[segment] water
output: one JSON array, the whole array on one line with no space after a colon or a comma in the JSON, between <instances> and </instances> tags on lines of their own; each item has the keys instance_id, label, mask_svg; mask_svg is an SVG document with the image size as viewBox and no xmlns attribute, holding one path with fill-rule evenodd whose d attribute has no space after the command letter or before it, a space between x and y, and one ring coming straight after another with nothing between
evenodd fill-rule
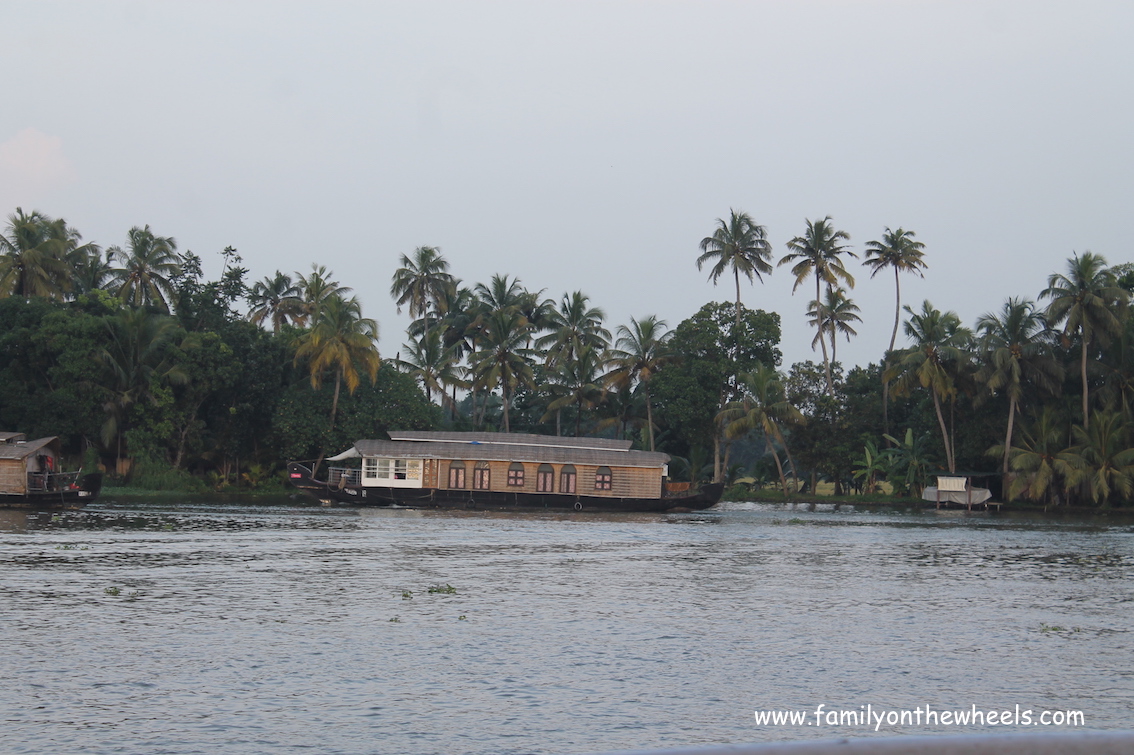
<instances>
[{"instance_id":1,"label":"water","mask_svg":"<svg viewBox=\"0 0 1134 755\"><path fill-rule=\"evenodd\" d=\"M838 511L739 504L728 510L688 515L536 516L312 508L100 503L83 513L52 516L0 511L0 722L0 751L8 753L555 753L873 734L868 727L756 725L754 710L952 707L1082 710L1088 729L1130 728L1133 720L1134 521L1117 518L1078 521L951 512ZM882 726L879 734L977 733L1006 727Z\"/></svg>"}]
</instances>

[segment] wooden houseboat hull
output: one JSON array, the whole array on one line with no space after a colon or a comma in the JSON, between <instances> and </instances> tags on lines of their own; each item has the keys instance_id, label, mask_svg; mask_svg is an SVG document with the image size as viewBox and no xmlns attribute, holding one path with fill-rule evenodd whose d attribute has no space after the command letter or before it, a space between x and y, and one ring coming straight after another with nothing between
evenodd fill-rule
<instances>
[{"instance_id":1,"label":"wooden houseboat hull","mask_svg":"<svg viewBox=\"0 0 1134 755\"><path fill-rule=\"evenodd\" d=\"M510 511L524 511L633 512L688 512L708 509L718 502L723 492L723 484L708 484L686 494L653 498L638 498L549 493L516 492L460 489L371 487L349 484L333 484L315 479L309 467L293 462L288 465L290 483L299 490L325 504L339 503L356 506Z\"/></svg>"},{"instance_id":2,"label":"wooden houseboat hull","mask_svg":"<svg viewBox=\"0 0 1134 755\"><path fill-rule=\"evenodd\" d=\"M80 510L98 498L102 484L102 473L91 473L82 476L74 485L55 490L42 490L19 493L0 493L0 508L9 508L47 510Z\"/></svg>"}]
</instances>

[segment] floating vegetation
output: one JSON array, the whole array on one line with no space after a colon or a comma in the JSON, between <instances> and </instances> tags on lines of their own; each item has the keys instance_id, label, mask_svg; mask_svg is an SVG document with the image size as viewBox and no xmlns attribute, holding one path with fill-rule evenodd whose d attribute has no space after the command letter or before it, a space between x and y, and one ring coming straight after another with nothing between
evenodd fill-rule
<instances>
[{"instance_id":1,"label":"floating vegetation","mask_svg":"<svg viewBox=\"0 0 1134 755\"><path fill-rule=\"evenodd\" d=\"M134 600L140 597L142 593L136 590L127 594L128 599Z\"/></svg>"},{"instance_id":2,"label":"floating vegetation","mask_svg":"<svg viewBox=\"0 0 1134 755\"><path fill-rule=\"evenodd\" d=\"M388 620L389 623L401 623L399 617L396 616Z\"/></svg>"},{"instance_id":3,"label":"floating vegetation","mask_svg":"<svg viewBox=\"0 0 1134 755\"><path fill-rule=\"evenodd\" d=\"M430 585L427 592L431 594L437 593L442 594L456 594L457 590L458 589L448 584L443 585Z\"/></svg>"},{"instance_id":4,"label":"floating vegetation","mask_svg":"<svg viewBox=\"0 0 1134 755\"><path fill-rule=\"evenodd\" d=\"M89 550L89 546L81 546L70 544L65 544L54 547L57 550L62 550L66 551L75 550Z\"/></svg>"},{"instance_id":5,"label":"floating vegetation","mask_svg":"<svg viewBox=\"0 0 1134 755\"><path fill-rule=\"evenodd\" d=\"M1078 633L1083 630L1079 627L1073 627L1070 629L1056 625L1051 625L1041 622L1040 627L1040 633L1063 633L1065 632Z\"/></svg>"},{"instance_id":6,"label":"floating vegetation","mask_svg":"<svg viewBox=\"0 0 1134 755\"><path fill-rule=\"evenodd\" d=\"M460 615L458 618L459 621L466 621L467 619L466 615Z\"/></svg>"},{"instance_id":7,"label":"floating vegetation","mask_svg":"<svg viewBox=\"0 0 1134 755\"><path fill-rule=\"evenodd\" d=\"M403 600L409 600L413 598L413 593L409 590L402 590L401 596Z\"/></svg>"},{"instance_id":8,"label":"floating vegetation","mask_svg":"<svg viewBox=\"0 0 1134 755\"><path fill-rule=\"evenodd\" d=\"M120 588L116 587L108 587L104 589L104 593L109 596L118 596L121 592Z\"/></svg>"}]
</instances>

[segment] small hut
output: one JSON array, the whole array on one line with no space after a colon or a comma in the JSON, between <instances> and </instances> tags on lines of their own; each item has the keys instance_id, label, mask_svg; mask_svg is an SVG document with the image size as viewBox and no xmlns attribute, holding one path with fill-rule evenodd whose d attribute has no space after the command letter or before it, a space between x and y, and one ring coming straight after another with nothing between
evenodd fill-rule
<instances>
[{"instance_id":1,"label":"small hut","mask_svg":"<svg viewBox=\"0 0 1134 755\"><path fill-rule=\"evenodd\" d=\"M0 432L0 495L21 495L52 490L59 470L61 447L59 439L54 436L29 441L24 434L9 432Z\"/></svg>"}]
</instances>

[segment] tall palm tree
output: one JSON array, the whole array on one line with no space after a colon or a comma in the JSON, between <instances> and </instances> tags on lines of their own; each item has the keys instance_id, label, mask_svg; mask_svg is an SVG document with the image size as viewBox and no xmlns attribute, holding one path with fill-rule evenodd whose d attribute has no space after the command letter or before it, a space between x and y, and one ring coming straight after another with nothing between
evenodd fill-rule
<instances>
[{"instance_id":1,"label":"tall palm tree","mask_svg":"<svg viewBox=\"0 0 1134 755\"><path fill-rule=\"evenodd\" d=\"M531 327L524 316L515 308L507 307L490 313L483 319L480 337L480 349L471 356L471 367L476 384L487 391L493 390L497 385L501 386L504 433L510 432L509 407L512 395L517 387L535 385L531 359L534 354L527 346L530 336Z\"/></svg>"},{"instance_id":2,"label":"tall palm tree","mask_svg":"<svg viewBox=\"0 0 1134 755\"><path fill-rule=\"evenodd\" d=\"M918 314L909 307L904 308L911 315L905 324L905 332L914 342L914 346L899 353L898 361L884 373L884 381L896 380L895 395L908 395L915 385L930 390L943 441L949 473L957 471L949 432L944 419L941 404L942 399L954 400L957 390L956 375L958 366L967 360L971 332L962 326L956 313L937 311L927 299Z\"/></svg>"},{"instance_id":3,"label":"tall palm tree","mask_svg":"<svg viewBox=\"0 0 1134 755\"><path fill-rule=\"evenodd\" d=\"M792 263L791 273L796 277L793 292L809 277L814 277L816 287L814 301L821 301L821 286L835 287L841 280L850 288L854 288L854 276L844 266L840 256L845 255L857 258L842 242L851 240L849 234L832 226L830 215L823 219L814 221L807 220L807 229L804 235L794 237L787 245L790 252L778 261L780 266ZM828 392L834 398L834 386L825 339L819 339L822 350ZM824 330L823 318L820 314L818 323L820 333Z\"/></svg>"},{"instance_id":4,"label":"tall palm tree","mask_svg":"<svg viewBox=\"0 0 1134 755\"><path fill-rule=\"evenodd\" d=\"M801 412L788 402L780 374L774 369L759 362L751 373L742 373L740 377L744 393L742 398L728 403L724 409L717 417L718 422L724 424L726 437L733 439L740 438L757 429L763 433L767 451L774 459L785 497L790 494L782 463L773 444L773 440L778 442L788 454L788 447L780 427L781 423L802 424L805 420Z\"/></svg>"},{"instance_id":5,"label":"tall palm tree","mask_svg":"<svg viewBox=\"0 0 1134 755\"><path fill-rule=\"evenodd\" d=\"M349 393L353 394L361 382L360 369L374 382L381 362L376 344L378 337L378 324L372 319L362 317L361 305L355 296L348 299L336 295L324 300L319 310L319 316L310 329L296 340L295 362L306 361L312 386L316 391L320 388L326 372L332 370L335 380L329 430L334 428L341 385L345 381Z\"/></svg>"},{"instance_id":6,"label":"tall palm tree","mask_svg":"<svg viewBox=\"0 0 1134 755\"><path fill-rule=\"evenodd\" d=\"M636 383L645 393L650 451L655 451L654 424L652 418L652 404L649 388L650 381L655 373L673 359L666 346L672 334L666 331L666 323L651 315L639 320L631 318L630 326L622 325L618 327L615 347L609 352L609 365L614 368L606 377L607 384L619 389Z\"/></svg>"},{"instance_id":7,"label":"tall palm tree","mask_svg":"<svg viewBox=\"0 0 1134 755\"><path fill-rule=\"evenodd\" d=\"M433 392L440 394L442 405L450 405L450 400L445 390L450 386L456 386L462 383L457 371L457 359L455 346L445 346L442 331L437 328L424 333L420 339L402 345L406 352L406 357L397 361L398 368L420 381L428 400L432 401Z\"/></svg>"},{"instance_id":8,"label":"tall palm tree","mask_svg":"<svg viewBox=\"0 0 1134 755\"><path fill-rule=\"evenodd\" d=\"M831 362L837 362L837 335L843 335L849 343L851 337L856 336L857 332L851 323L862 321L858 313L862 310L847 295L846 289L839 287L828 287L825 292L825 302L814 301L807 314L810 319L809 323L818 329L812 343L813 350L824 333L831 341ZM820 320L823 324L823 330L818 330Z\"/></svg>"},{"instance_id":9,"label":"tall palm tree","mask_svg":"<svg viewBox=\"0 0 1134 755\"><path fill-rule=\"evenodd\" d=\"M1089 409L1087 365L1091 347L1097 345L1106 346L1112 337L1121 333L1122 322L1117 313L1129 302L1129 294L1118 285L1104 258L1088 251L1080 255L1076 254L1068 261L1067 274L1052 274L1048 280L1048 287L1039 296L1051 299L1046 315L1048 321L1053 327L1065 322L1065 333L1078 335L1080 343L1080 373L1082 389L1083 429L1089 429Z\"/></svg>"},{"instance_id":10,"label":"tall palm tree","mask_svg":"<svg viewBox=\"0 0 1134 755\"><path fill-rule=\"evenodd\" d=\"M773 267L769 261L772 255L772 250L765 227L756 223L749 214L731 209L728 221L717 218L718 226L712 235L704 238L700 243L701 254L697 259L697 267L700 271L705 263L714 261L709 278L715 283L730 267L734 277L736 288L736 326L739 333L741 310L740 275L744 274L751 283L755 279L762 280L762 274L772 274Z\"/></svg>"},{"instance_id":11,"label":"tall palm tree","mask_svg":"<svg viewBox=\"0 0 1134 755\"><path fill-rule=\"evenodd\" d=\"M104 252L95 244L87 244L79 249L86 250L81 254L75 254L71 257L77 260L72 272L73 278L72 295L90 294L97 290L105 289L110 283L113 277L112 271L114 267L113 252L109 249Z\"/></svg>"},{"instance_id":12,"label":"tall palm tree","mask_svg":"<svg viewBox=\"0 0 1134 755\"><path fill-rule=\"evenodd\" d=\"M565 293L558 307L553 309L548 316L549 332L535 341L536 348L546 352L548 366L554 367L570 362L586 347L601 351L608 345L611 334L603 325L605 314L601 308L588 306L589 298L579 290L569 294Z\"/></svg>"},{"instance_id":13,"label":"tall palm tree","mask_svg":"<svg viewBox=\"0 0 1134 755\"><path fill-rule=\"evenodd\" d=\"M1031 382L1046 391L1055 392L1062 380L1062 369L1050 352L1046 321L1031 301L1009 297L1000 313L986 313L977 322L983 361L978 377L992 393L1003 391L1009 398L1009 409L1002 464L1002 474L1007 489L1009 480L1009 461L1013 440L1014 424L1026 382Z\"/></svg>"},{"instance_id":14,"label":"tall palm tree","mask_svg":"<svg viewBox=\"0 0 1134 755\"><path fill-rule=\"evenodd\" d=\"M1098 505L1107 506L1117 495L1128 500L1134 491L1134 448L1130 446L1129 427L1124 417L1118 412L1103 412L1095 411L1090 428L1075 426L1072 431L1078 443L1071 451L1076 474L1072 478L1072 482L1082 482L1094 502Z\"/></svg>"},{"instance_id":15,"label":"tall palm tree","mask_svg":"<svg viewBox=\"0 0 1134 755\"><path fill-rule=\"evenodd\" d=\"M426 318L432 305L444 295L445 290L453 281L453 277L448 273L449 263L441 256L439 247L421 246L415 249L411 255L402 254L400 258L400 267L395 270L390 291L396 302L399 314L403 306L407 306L411 318ZM430 329L428 320L425 324L425 330Z\"/></svg>"},{"instance_id":16,"label":"tall palm tree","mask_svg":"<svg viewBox=\"0 0 1134 755\"><path fill-rule=\"evenodd\" d=\"M344 298L346 294L352 291L352 287L342 286L336 281L331 279L333 273L324 266L313 263L311 273L305 276L297 273L297 286L300 290L304 304L306 321L314 323L318 322L324 304L334 298Z\"/></svg>"},{"instance_id":17,"label":"tall palm tree","mask_svg":"<svg viewBox=\"0 0 1134 755\"><path fill-rule=\"evenodd\" d=\"M133 226L128 233L127 250L114 246L110 250L119 266L111 271L118 284L118 297L135 307L151 306L163 312L169 312L169 302L173 296L172 279L181 273L181 259L176 250L176 241L171 237L156 236L148 225L142 227Z\"/></svg>"},{"instance_id":18,"label":"tall palm tree","mask_svg":"<svg viewBox=\"0 0 1134 755\"><path fill-rule=\"evenodd\" d=\"M924 243L916 240L916 233L899 227L896 231L886 227L881 240L873 240L865 243L866 255L863 265L872 268L871 279L887 268L893 268L895 281L895 317L890 341L883 367L883 371L889 367L890 354L894 349L900 321L901 304L900 283L900 273L914 273L922 277L927 266L924 260ZM883 418L884 432L889 434L888 413L889 383L883 382Z\"/></svg>"},{"instance_id":19,"label":"tall palm tree","mask_svg":"<svg viewBox=\"0 0 1134 755\"><path fill-rule=\"evenodd\" d=\"M300 287L294 284L292 277L277 270L275 274L253 284L247 297L250 304L248 319L257 325L267 321L271 322L273 333L278 334L282 325L290 319L295 324L301 324L306 320L307 312Z\"/></svg>"},{"instance_id":20,"label":"tall palm tree","mask_svg":"<svg viewBox=\"0 0 1134 755\"><path fill-rule=\"evenodd\" d=\"M92 245L78 247L81 236L61 219L53 219L37 211L26 213L20 208L8 217L7 233L0 236L0 297L10 296L60 298L70 290L73 266L81 252L98 250Z\"/></svg>"},{"instance_id":21,"label":"tall palm tree","mask_svg":"<svg viewBox=\"0 0 1134 755\"><path fill-rule=\"evenodd\" d=\"M574 405L576 410L575 437L579 437L583 412L594 408L605 396L601 378L603 366L602 354L590 345L582 347L571 360L560 363L552 379L552 390L559 396L548 404L548 410L540 420L545 421L554 414L557 418L561 409Z\"/></svg>"}]
</instances>

